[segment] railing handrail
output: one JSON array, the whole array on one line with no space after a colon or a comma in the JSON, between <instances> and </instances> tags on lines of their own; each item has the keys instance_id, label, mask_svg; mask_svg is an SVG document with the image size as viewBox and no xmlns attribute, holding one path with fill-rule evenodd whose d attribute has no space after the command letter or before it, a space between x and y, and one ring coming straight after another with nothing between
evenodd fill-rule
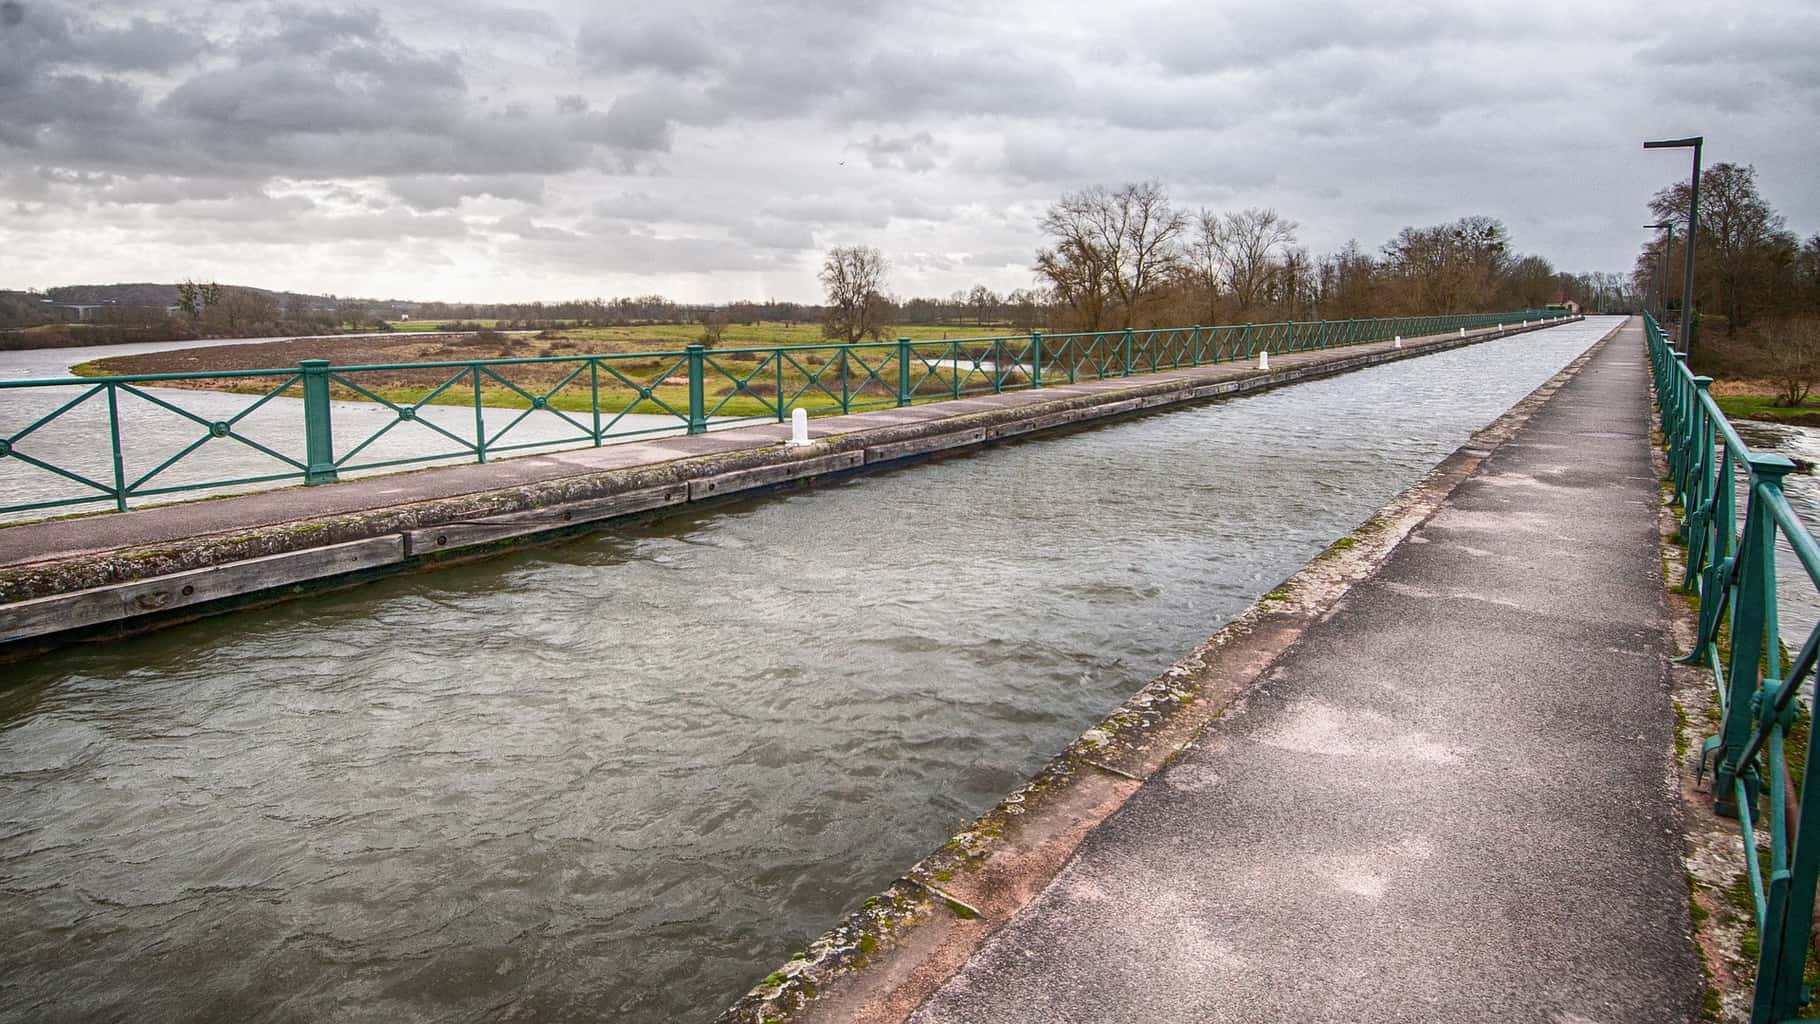
<instances>
[{"instance_id":1,"label":"railing handrail","mask_svg":"<svg viewBox=\"0 0 1820 1024\"><path fill-rule=\"evenodd\" d=\"M1820 791L1803 778L1792 808L1787 797L1795 785L1784 746L1803 711L1796 698L1820 659L1820 624L1812 627L1786 671L1775 566L1778 537L1789 545L1810 584L1820 590L1820 545L1783 493L1781 481L1795 465L1779 455L1757 452L1745 444L1707 389L1712 379L1695 374L1647 311L1645 329L1674 501L1680 511L1679 540L1687 544L1682 588L1699 596L1699 623L1693 649L1679 660L1711 670L1721 717L1719 733L1702 743L1699 774L1711 764L1715 810L1738 820L1759 948L1751 1018L1753 1024L1785 1024L1796 1019L1808 996L1803 977L1811 940L1820 857ZM1809 729L1805 765L1820 764L1815 732ZM1771 856L1767 879L1758 858L1759 838L1767 838ZM1739 476L1744 476L1745 510L1740 523L1737 505Z\"/></svg>"},{"instance_id":2,"label":"railing handrail","mask_svg":"<svg viewBox=\"0 0 1820 1024\"><path fill-rule=\"evenodd\" d=\"M1500 317L1554 318L1564 311L1543 308L1480 314L1443 314L1414 317L1398 317L1133 328L1112 328L1098 331L1050 332L1037 329L1009 334L937 339L907 339L911 346L991 344L997 342L1028 342L1034 334L1050 340L1123 335L1127 330L1139 333L1227 330L1346 324L1422 323L1474 319L1489 323ZM350 364L329 363L330 372L359 372L467 367L478 363L497 366L585 362L593 360L685 359L693 345L680 349L662 349L539 356L511 356L390 363ZM297 373L296 364L256 369L172 372L145 374L77 376L58 378L0 379L0 389L109 383L146 383L179 380L200 380L265 377ZM772 346L702 346L709 352L720 355L863 348L896 349L898 339L851 342L798 343ZM381 334L375 337L393 338L397 335Z\"/></svg>"},{"instance_id":3,"label":"railing handrail","mask_svg":"<svg viewBox=\"0 0 1820 1024\"><path fill-rule=\"evenodd\" d=\"M785 421L793 410L838 413L1248 359L1263 351L1275 354L1357 345L1408 336L1568 318L1565 310L1533 309L1490 313L1254 324L1206 325L1048 334L1039 330L987 337L822 343L656 350L353 364L310 358L290 367L0 380L0 391L65 388L78 392L22 429L0 436L0 459L33 466L82 490L74 497L0 504L0 514L111 502L123 512L132 497L295 479L307 484L331 483L342 473L452 459L486 460L500 453L675 432L702 433L711 423ZM156 406L203 431L198 439L145 472L128 471L119 406L123 398ZM41 428L90 403L105 405L108 468L80 465L86 456L44 443ZM229 439L259 454L259 473L178 483L162 474L206 448L211 439ZM302 401L303 450L289 456L252 436L244 422L254 411L295 390ZM227 394L252 394L251 404L226 419L210 420L160 395L155 385L185 382L257 381L222 389ZM330 400L336 394L362 400L394 417L337 453ZM441 437L448 449L355 461L402 423L415 423ZM506 436L540 410L576 432L532 441ZM470 406L472 428L421 416L427 406ZM431 383L380 384L363 375L414 371L432 374ZM509 372L527 365L557 367L554 383ZM629 414L656 418L641 420L619 427Z\"/></svg>"}]
</instances>

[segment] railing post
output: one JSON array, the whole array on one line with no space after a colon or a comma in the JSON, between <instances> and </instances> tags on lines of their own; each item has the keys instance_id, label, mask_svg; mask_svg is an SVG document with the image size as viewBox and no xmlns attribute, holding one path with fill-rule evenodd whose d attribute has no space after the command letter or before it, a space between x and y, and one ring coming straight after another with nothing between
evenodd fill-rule
<instances>
[{"instance_id":1,"label":"railing post","mask_svg":"<svg viewBox=\"0 0 1820 1024\"><path fill-rule=\"evenodd\" d=\"M1199 367L1202 363L1202 327L1199 323L1192 326L1192 356L1191 365Z\"/></svg>"},{"instance_id":2,"label":"railing post","mask_svg":"<svg viewBox=\"0 0 1820 1024\"><path fill-rule=\"evenodd\" d=\"M772 357L774 366L776 397L777 419L780 424L786 422L788 418L787 404L785 399L784 354L782 348L773 350Z\"/></svg>"},{"instance_id":3,"label":"railing post","mask_svg":"<svg viewBox=\"0 0 1820 1024\"><path fill-rule=\"evenodd\" d=\"M1123 365L1123 375L1129 377L1133 372L1133 329L1128 327L1123 330L1122 343Z\"/></svg>"},{"instance_id":4,"label":"railing post","mask_svg":"<svg viewBox=\"0 0 1820 1024\"><path fill-rule=\"evenodd\" d=\"M336 482L337 471L334 459L329 380L328 375L330 361L325 359L307 359L299 363L302 376L306 449L305 485L312 485Z\"/></svg>"},{"instance_id":5,"label":"railing post","mask_svg":"<svg viewBox=\"0 0 1820 1024\"><path fill-rule=\"evenodd\" d=\"M1726 708L1715 758L1714 812L1731 817L1738 816L1737 783L1743 781L1746 800L1754 800L1760 786L1755 767L1740 762L1760 710L1757 701L1769 614L1766 603L1773 595L1774 522L1759 491L1779 492L1782 477L1795 468L1791 461L1780 455L1754 453L1748 454L1749 486L1743 544L1732 590L1731 651L1726 673ZM1703 595L1703 602L1718 599L1718 595Z\"/></svg>"},{"instance_id":6,"label":"railing post","mask_svg":"<svg viewBox=\"0 0 1820 1024\"><path fill-rule=\"evenodd\" d=\"M593 428L592 433L594 446L598 447L603 444L600 403L599 398L599 361L590 357L589 362L592 418Z\"/></svg>"},{"instance_id":7,"label":"railing post","mask_svg":"<svg viewBox=\"0 0 1820 1024\"><path fill-rule=\"evenodd\" d=\"M686 355L688 379L688 398L689 402L687 434L699 434L705 432L706 428L704 389L704 363L705 347L700 344L692 344L686 347Z\"/></svg>"},{"instance_id":8,"label":"railing post","mask_svg":"<svg viewBox=\"0 0 1820 1024\"><path fill-rule=\"evenodd\" d=\"M468 370L471 380L471 390L475 419L475 448L478 462L483 463L487 462L487 441L484 417L483 392L480 362L470 363Z\"/></svg>"},{"instance_id":9,"label":"railing post","mask_svg":"<svg viewBox=\"0 0 1820 1024\"><path fill-rule=\"evenodd\" d=\"M1247 361L1252 357L1251 338L1252 329L1253 325L1249 321L1243 325L1239 342L1243 344L1245 348L1245 353L1244 357ZM1239 347L1235 344L1235 350Z\"/></svg>"},{"instance_id":10,"label":"railing post","mask_svg":"<svg viewBox=\"0 0 1820 1024\"><path fill-rule=\"evenodd\" d=\"M1768 919L1759 937L1760 953L1757 977L1758 1005L1768 1010L1768 1020L1781 1021L1793 1019L1807 1000L1804 972L1813 921L1817 879L1820 875L1820 855L1815 846L1820 843L1820 808L1808 807L1806 797L1808 789L1804 780L1785 879L1782 872L1776 873L1768 903ZM1814 736L1810 731L1806 753L1810 759L1818 753Z\"/></svg>"},{"instance_id":11,"label":"railing post","mask_svg":"<svg viewBox=\"0 0 1820 1024\"><path fill-rule=\"evenodd\" d=\"M117 385L110 383L106 387L111 446L112 466L116 511L127 512L126 489L118 411Z\"/></svg>"},{"instance_id":12,"label":"railing post","mask_svg":"<svg viewBox=\"0 0 1820 1024\"><path fill-rule=\"evenodd\" d=\"M912 377L910 368L911 344L907 337L901 337L897 340L898 370L897 406L904 407L911 404Z\"/></svg>"},{"instance_id":13,"label":"railing post","mask_svg":"<svg viewBox=\"0 0 1820 1024\"><path fill-rule=\"evenodd\" d=\"M1043 387L1042 376L1043 354L1043 339L1040 331L1032 331L1031 336L1030 352L1032 364L1030 378L1031 388L1039 388Z\"/></svg>"},{"instance_id":14,"label":"railing post","mask_svg":"<svg viewBox=\"0 0 1820 1024\"><path fill-rule=\"evenodd\" d=\"M1700 396L1709 390L1713 378L1697 375L1693 380L1695 391L1693 411L1685 441L1693 458L1689 467L1689 483L1678 535L1688 546L1687 563L1692 566L1701 560L1706 535L1705 524L1711 511L1712 465L1713 448L1711 431ZM1691 574L1684 584L1684 589L1691 589ZM1671 439L1667 445L1672 450L1676 443Z\"/></svg>"},{"instance_id":15,"label":"railing post","mask_svg":"<svg viewBox=\"0 0 1820 1024\"><path fill-rule=\"evenodd\" d=\"M843 414L850 413L850 399L849 358L850 346L842 345L839 349L839 372L841 380L841 410Z\"/></svg>"}]
</instances>

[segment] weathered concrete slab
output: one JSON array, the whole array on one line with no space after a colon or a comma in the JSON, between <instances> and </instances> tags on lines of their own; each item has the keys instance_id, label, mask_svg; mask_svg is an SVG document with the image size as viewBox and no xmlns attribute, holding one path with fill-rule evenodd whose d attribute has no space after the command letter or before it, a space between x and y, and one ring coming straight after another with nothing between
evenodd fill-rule
<instances>
[{"instance_id":1,"label":"weathered concrete slab","mask_svg":"<svg viewBox=\"0 0 1820 1024\"><path fill-rule=\"evenodd\" d=\"M1674 724L1665 689L1665 619L1656 536L1656 482L1648 451L1648 383L1640 332L1635 327L1602 350L1366 579L1272 664L1261 684L1088 836L1070 865L977 950L910 1018L920 1024L971 1022L1543 1021L1657 1024L1698 1019L1702 981L1691 943L1670 782Z\"/></svg>"},{"instance_id":2,"label":"weathered concrete slab","mask_svg":"<svg viewBox=\"0 0 1820 1024\"><path fill-rule=\"evenodd\" d=\"M397 564L405 559L405 538L395 534L254 558L132 583L76 591L0 606L0 645L62 631L185 609L256 590L265 590Z\"/></svg>"}]
</instances>

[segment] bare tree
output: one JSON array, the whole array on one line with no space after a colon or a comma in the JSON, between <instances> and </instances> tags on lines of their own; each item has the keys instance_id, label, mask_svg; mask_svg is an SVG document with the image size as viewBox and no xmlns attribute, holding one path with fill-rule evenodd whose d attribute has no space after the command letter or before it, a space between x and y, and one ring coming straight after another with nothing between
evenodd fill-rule
<instances>
[{"instance_id":1,"label":"bare tree","mask_svg":"<svg viewBox=\"0 0 1820 1024\"><path fill-rule=\"evenodd\" d=\"M1039 294L1030 289L1015 289L1004 299L1013 323L1017 329L1027 331L1035 329L1039 322L1041 300Z\"/></svg>"},{"instance_id":2,"label":"bare tree","mask_svg":"<svg viewBox=\"0 0 1820 1024\"><path fill-rule=\"evenodd\" d=\"M1254 207L1223 215L1213 233L1212 244L1217 253L1226 289L1232 294L1241 315L1260 307L1267 298L1283 254L1296 244L1297 223L1282 217L1274 210Z\"/></svg>"},{"instance_id":3,"label":"bare tree","mask_svg":"<svg viewBox=\"0 0 1820 1024\"><path fill-rule=\"evenodd\" d=\"M1204 323L1215 323L1220 319L1218 305L1223 279L1223 251L1221 245L1221 219L1218 214L1203 208L1193 217L1192 234L1178 268L1189 291L1194 295L1196 313Z\"/></svg>"},{"instance_id":4,"label":"bare tree","mask_svg":"<svg viewBox=\"0 0 1820 1024\"><path fill-rule=\"evenodd\" d=\"M976 285L969 292L967 298L968 304L974 310L976 326L983 326L999 304L1000 299L994 292L982 285Z\"/></svg>"},{"instance_id":5,"label":"bare tree","mask_svg":"<svg viewBox=\"0 0 1820 1024\"><path fill-rule=\"evenodd\" d=\"M883 335L882 315L887 304L882 292L887 264L882 254L876 248L857 246L831 248L826 255L819 276L825 290L827 311L823 329L824 336L854 343L868 337L876 339Z\"/></svg>"},{"instance_id":6,"label":"bare tree","mask_svg":"<svg viewBox=\"0 0 1820 1024\"><path fill-rule=\"evenodd\" d=\"M712 348L720 344L723 338L724 330L729 318L726 312L719 310L710 310L703 313L700 318L700 324L702 329L699 339L699 343L706 347Z\"/></svg>"},{"instance_id":7,"label":"bare tree","mask_svg":"<svg viewBox=\"0 0 1820 1024\"><path fill-rule=\"evenodd\" d=\"M1816 384L1820 382L1820 318L1812 316L1791 317L1775 333L1779 336L1769 344L1770 361L1773 368L1777 392L1774 404L1785 407L1799 407L1807 400Z\"/></svg>"},{"instance_id":8,"label":"bare tree","mask_svg":"<svg viewBox=\"0 0 1820 1024\"><path fill-rule=\"evenodd\" d=\"M1038 252L1037 267L1040 275L1049 281L1059 300L1071 306L1088 329L1098 329L1111 312L1127 327L1141 319L1145 310L1162 295L1180 259L1175 242L1188 226L1186 216L1170 207L1165 189L1157 182L1128 184L1113 192L1098 186L1065 196L1050 208L1040 224L1045 232L1056 239L1056 245Z\"/></svg>"},{"instance_id":9,"label":"bare tree","mask_svg":"<svg viewBox=\"0 0 1820 1024\"><path fill-rule=\"evenodd\" d=\"M1314 262L1306 248L1298 246L1287 249L1275 270L1276 298L1279 305L1284 308L1291 319L1300 319L1303 305L1314 300L1316 293L1316 284L1314 274Z\"/></svg>"},{"instance_id":10,"label":"bare tree","mask_svg":"<svg viewBox=\"0 0 1820 1024\"><path fill-rule=\"evenodd\" d=\"M1751 318L1774 301L1780 269L1796 261L1798 242L1786 228L1786 220L1760 196L1753 167L1719 162L1701 174L1696 261L1698 272L1695 301L1706 295L1727 319L1727 333L1748 325ZM1651 212L1662 220L1685 220L1690 185L1681 182L1657 193L1650 203Z\"/></svg>"}]
</instances>

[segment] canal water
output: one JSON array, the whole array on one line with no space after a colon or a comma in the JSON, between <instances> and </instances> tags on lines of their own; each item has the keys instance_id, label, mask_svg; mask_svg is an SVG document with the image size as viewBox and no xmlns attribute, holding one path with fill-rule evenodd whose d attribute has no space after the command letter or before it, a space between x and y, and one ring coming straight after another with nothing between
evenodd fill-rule
<instances>
[{"instance_id":1,"label":"canal water","mask_svg":"<svg viewBox=\"0 0 1820 1024\"><path fill-rule=\"evenodd\" d=\"M706 1019L1019 782L1067 742L1588 347L1617 321L1596 319L1272 392L1140 418L595 534L567 543L6 666L0 725L0 1018L22 1020L421 1021Z\"/></svg>"}]
</instances>

